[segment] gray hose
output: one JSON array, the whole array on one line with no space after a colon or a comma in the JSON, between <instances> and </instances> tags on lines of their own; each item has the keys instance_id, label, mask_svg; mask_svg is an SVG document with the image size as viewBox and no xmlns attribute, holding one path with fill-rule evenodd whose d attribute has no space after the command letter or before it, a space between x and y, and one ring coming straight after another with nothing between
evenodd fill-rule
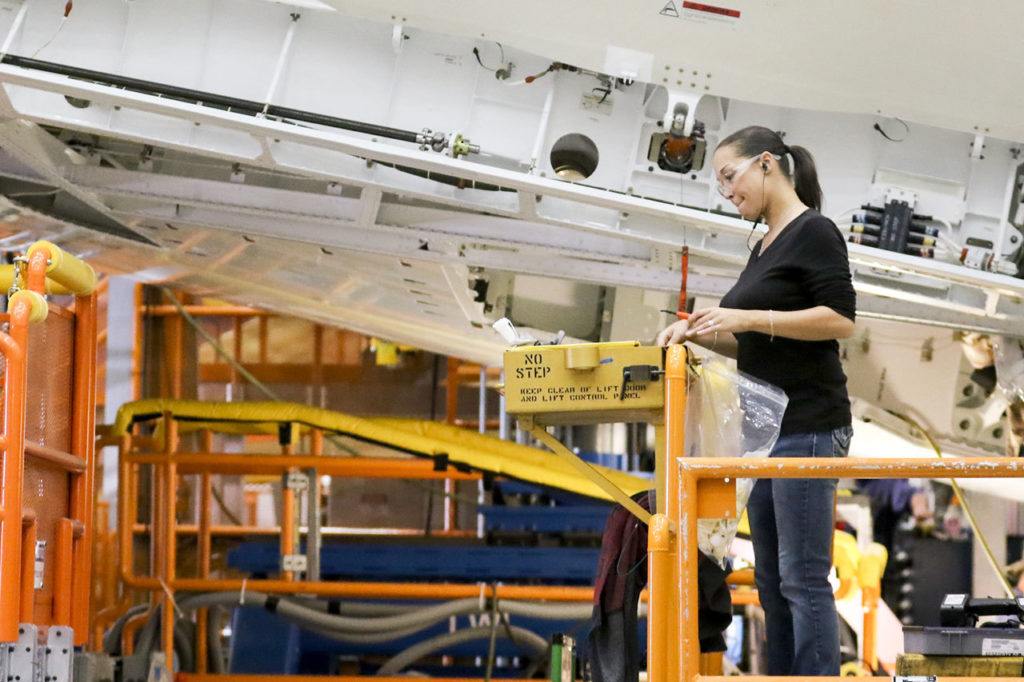
<instances>
[{"instance_id":1,"label":"gray hose","mask_svg":"<svg viewBox=\"0 0 1024 682\"><path fill-rule=\"evenodd\" d=\"M104 634L102 643L104 652L110 655L119 655L121 651L121 641L123 630L128 620L132 617L146 611L151 607L147 604L139 604L131 607L110 626Z\"/></svg>"},{"instance_id":2,"label":"gray hose","mask_svg":"<svg viewBox=\"0 0 1024 682\"><path fill-rule=\"evenodd\" d=\"M338 600L333 602L339 615L354 616L382 616L413 612L423 607L413 604L386 604L363 602L353 602ZM314 597L288 597L288 600L318 611L327 612L330 607L330 601Z\"/></svg>"},{"instance_id":3,"label":"gray hose","mask_svg":"<svg viewBox=\"0 0 1024 682\"><path fill-rule=\"evenodd\" d=\"M393 640L417 632L454 616L480 613L480 601L475 598L464 598L411 611L405 609L400 613L386 616L363 618L335 615L320 610L308 600L279 599L274 610L280 616L301 626L337 640L352 643L374 643ZM548 604L512 601L500 601L500 611L507 614L546 619L577 620L588 617L592 609L591 605ZM178 607L184 614L199 608L239 606L241 594L236 592L197 593L178 601ZM150 654L156 644L156 637L159 621L159 606L141 632L138 650ZM244 606L265 608L270 596L263 592L246 591ZM353 611L372 612L377 605L358 603L350 605Z\"/></svg>"},{"instance_id":4,"label":"gray hose","mask_svg":"<svg viewBox=\"0 0 1024 682\"><path fill-rule=\"evenodd\" d=\"M491 634L491 626L469 628L437 636L416 644L388 660L377 672L378 676L395 675L411 664L430 654L447 647L471 641L489 638ZM514 643L525 649L529 649L532 655L541 656L546 652L548 644L543 638L531 631L515 626L508 626L508 633L504 627L499 628L499 636L506 637L511 633L511 638Z\"/></svg>"},{"instance_id":5,"label":"gray hose","mask_svg":"<svg viewBox=\"0 0 1024 682\"><path fill-rule=\"evenodd\" d=\"M421 632L424 628L418 626L401 631L397 631L361 634L318 627L306 624L301 624L303 629L333 640L349 644L375 644L393 641Z\"/></svg>"},{"instance_id":6,"label":"gray hose","mask_svg":"<svg viewBox=\"0 0 1024 682\"><path fill-rule=\"evenodd\" d=\"M349 617L329 614L309 604L308 600L286 599L278 601L276 612L287 618L318 627L336 631L358 633L403 631L414 627L420 629L454 616L480 613L480 601L475 598L460 599L390 616L365 618ZM554 620L578 620L589 617L593 606L572 604L550 604L503 600L499 602L500 610L511 615ZM240 593L234 592L200 594L179 601L179 608L186 611L213 605L233 606L238 604ZM264 607L269 595L260 592L246 591L246 605ZM351 605L354 611L372 612L374 606L388 606L356 603Z\"/></svg>"},{"instance_id":7,"label":"gray hose","mask_svg":"<svg viewBox=\"0 0 1024 682\"><path fill-rule=\"evenodd\" d=\"M224 668L224 660L219 623L219 619L221 615L221 611L220 607L213 607L209 610L208 617L207 639L208 645L208 662L211 672L215 674L222 674L226 672Z\"/></svg>"},{"instance_id":8,"label":"gray hose","mask_svg":"<svg viewBox=\"0 0 1024 682\"><path fill-rule=\"evenodd\" d=\"M193 647L193 638L182 628L176 623L174 629L174 645L175 651L178 655L179 670L183 672L195 672L195 653Z\"/></svg>"},{"instance_id":9,"label":"gray hose","mask_svg":"<svg viewBox=\"0 0 1024 682\"><path fill-rule=\"evenodd\" d=\"M368 632L384 632L407 629L414 626L425 627L454 616L479 613L479 599L467 598L430 606L413 613L369 618L357 618L327 614L287 600L281 600L277 606L277 612L286 617L291 616L295 619L331 629L363 633Z\"/></svg>"},{"instance_id":10,"label":"gray hose","mask_svg":"<svg viewBox=\"0 0 1024 682\"><path fill-rule=\"evenodd\" d=\"M380 617L360 618L329 614L307 606L296 600L282 599L277 603L276 612L284 617L311 625L338 631L346 631L355 633L382 632L407 629L416 626L422 628L453 616L470 614L479 612L479 599L467 598L422 608L414 612ZM217 605L238 605L240 596L238 592L204 593L178 601L179 610L186 612L199 608ZM254 591L246 591L245 605L264 607L270 595Z\"/></svg>"}]
</instances>

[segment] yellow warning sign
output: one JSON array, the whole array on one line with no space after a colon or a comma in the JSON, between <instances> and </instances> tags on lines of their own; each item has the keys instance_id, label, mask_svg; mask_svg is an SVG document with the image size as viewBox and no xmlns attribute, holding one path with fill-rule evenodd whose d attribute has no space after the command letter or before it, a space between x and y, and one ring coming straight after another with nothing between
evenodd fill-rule
<instances>
[{"instance_id":1,"label":"yellow warning sign","mask_svg":"<svg viewBox=\"0 0 1024 682\"><path fill-rule=\"evenodd\" d=\"M651 420L651 411L660 411L664 402L664 383L661 378L663 351L660 347L642 346L637 342L611 342L605 343L552 346L528 346L507 350L504 356L506 411L511 414L535 414L538 422L550 424L576 424L615 421Z\"/></svg>"}]
</instances>

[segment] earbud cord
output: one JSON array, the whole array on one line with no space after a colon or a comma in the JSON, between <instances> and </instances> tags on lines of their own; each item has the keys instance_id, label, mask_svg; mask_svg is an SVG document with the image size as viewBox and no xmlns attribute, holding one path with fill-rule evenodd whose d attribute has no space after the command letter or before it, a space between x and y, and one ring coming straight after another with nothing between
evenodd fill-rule
<instances>
[{"instance_id":1,"label":"earbud cord","mask_svg":"<svg viewBox=\"0 0 1024 682\"><path fill-rule=\"evenodd\" d=\"M762 186L762 208L759 214L753 224L750 233L748 234L747 243L748 251L752 253L753 251L753 247L750 243L750 239L754 234L757 227L761 222L763 218L765 209L765 192L766 168L762 166L763 171Z\"/></svg>"}]
</instances>

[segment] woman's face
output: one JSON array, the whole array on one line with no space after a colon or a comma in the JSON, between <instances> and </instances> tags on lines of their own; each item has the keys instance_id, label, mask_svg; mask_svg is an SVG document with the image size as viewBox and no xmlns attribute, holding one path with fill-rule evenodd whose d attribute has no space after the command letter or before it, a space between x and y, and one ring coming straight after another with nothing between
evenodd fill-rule
<instances>
[{"instance_id":1,"label":"woman's face","mask_svg":"<svg viewBox=\"0 0 1024 682\"><path fill-rule=\"evenodd\" d=\"M718 182L719 192L731 201L745 219L754 220L763 212L765 198L764 179L758 156L750 157L738 156L735 146L718 147L713 158L713 166Z\"/></svg>"}]
</instances>

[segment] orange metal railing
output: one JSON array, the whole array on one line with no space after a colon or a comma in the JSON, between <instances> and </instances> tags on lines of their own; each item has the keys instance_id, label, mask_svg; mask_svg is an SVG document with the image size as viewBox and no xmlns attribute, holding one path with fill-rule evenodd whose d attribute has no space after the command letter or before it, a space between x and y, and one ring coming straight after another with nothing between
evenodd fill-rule
<instances>
[{"instance_id":1,"label":"orange metal railing","mask_svg":"<svg viewBox=\"0 0 1024 682\"><path fill-rule=\"evenodd\" d=\"M88 266L50 244L41 241L30 248L28 258L16 259L14 282L18 290L9 297L9 312L1 317L9 324L6 332L0 331L0 354L4 359L3 432L0 438L3 460L0 478L0 642L17 641L19 622L70 625L75 631L75 645L85 644L89 635L92 547L96 343L94 275ZM61 350L53 345L63 342L74 353L69 385L60 385L61 377L29 376L30 323L39 322L41 359ZM42 606L33 602L49 593L34 589L36 538L50 538L48 551L53 601ZM46 303L43 294L52 286L51 275L77 293L73 312ZM26 458L33 483L43 486L48 508L32 507L22 495L26 480ZM27 442L27 405L30 391L39 404L41 424L32 422L42 443ZM71 425L70 445L52 446L48 422ZM47 315L55 316L58 330L74 325L72 336L47 335ZM69 393L71 398L67 414L50 408L47 399L66 406ZM32 371L51 369L44 366Z\"/></svg>"},{"instance_id":2,"label":"orange metal railing","mask_svg":"<svg viewBox=\"0 0 1024 682\"><path fill-rule=\"evenodd\" d=\"M23 593L21 573L22 549L22 499L24 466L25 370L25 353L28 333L29 303L18 300L9 314L9 333L0 332L0 353L4 358L6 366L3 400L3 468L0 489L0 642L13 642L17 640Z\"/></svg>"},{"instance_id":3,"label":"orange metal railing","mask_svg":"<svg viewBox=\"0 0 1024 682\"><path fill-rule=\"evenodd\" d=\"M674 563L681 590L678 606L681 615L681 637L668 645L675 653L660 649L649 652L652 660L668 655L678 661L678 667L655 680L705 681L729 679L722 677L701 675L697 617L698 600L697 573L698 551L696 543L697 522L699 518L722 518L735 513L735 481L737 477L748 478L965 478L1024 477L1024 460L1003 458L972 458L952 460L918 460L861 458L839 459L817 458L683 458L677 459L678 481L678 512L671 515L668 521L678 529L679 537ZM752 680L792 680L801 678L748 677ZM652 611L664 606L656 602L651 605ZM845 679L817 677L808 679ZM958 678L938 678L943 681Z\"/></svg>"}]
</instances>

